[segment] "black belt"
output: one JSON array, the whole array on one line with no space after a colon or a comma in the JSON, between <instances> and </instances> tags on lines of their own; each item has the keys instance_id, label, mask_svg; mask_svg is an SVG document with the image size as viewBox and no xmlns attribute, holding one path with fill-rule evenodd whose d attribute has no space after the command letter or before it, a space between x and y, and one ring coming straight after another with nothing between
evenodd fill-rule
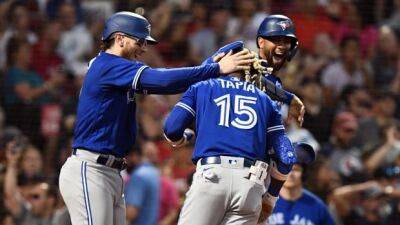
<instances>
[{"instance_id":1,"label":"black belt","mask_svg":"<svg viewBox=\"0 0 400 225\"><path fill-rule=\"evenodd\" d=\"M215 156L211 157L207 157L203 158L200 159L200 163L201 165L216 164L221 164L221 160L220 156ZM243 166L246 167L250 167L254 165L256 161L245 158L242 158L244 159Z\"/></svg>"},{"instance_id":2,"label":"black belt","mask_svg":"<svg viewBox=\"0 0 400 225\"><path fill-rule=\"evenodd\" d=\"M122 158L113 157L114 158L111 164L112 165L107 165L108 160L113 156L105 154L99 154L99 155L96 161L99 164L110 167L116 169L120 170L124 170L126 167L126 163L124 159ZM76 155L76 153L77 149L73 149L72 155ZM88 151L89 150L81 149L80 150Z\"/></svg>"}]
</instances>

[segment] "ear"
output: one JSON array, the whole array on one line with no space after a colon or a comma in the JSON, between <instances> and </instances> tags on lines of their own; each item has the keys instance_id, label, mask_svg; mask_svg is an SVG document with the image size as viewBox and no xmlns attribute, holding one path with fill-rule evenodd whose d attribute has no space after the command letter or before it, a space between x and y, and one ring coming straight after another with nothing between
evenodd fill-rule
<instances>
[{"instance_id":1,"label":"ear","mask_svg":"<svg viewBox=\"0 0 400 225\"><path fill-rule=\"evenodd\" d=\"M263 49L265 44L265 40L261 37L258 37L257 39L257 43L260 49Z\"/></svg>"},{"instance_id":2,"label":"ear","mask_svg":"<svg viewBox=\"0 0 400 225\"><path fill-rule=\"evenodd\" d=\"M115 45L116 43L119 47L123 47L124 45L124 40L122 35L117 35L119 34L115 35Z\"/></svg>"}]
</instances>

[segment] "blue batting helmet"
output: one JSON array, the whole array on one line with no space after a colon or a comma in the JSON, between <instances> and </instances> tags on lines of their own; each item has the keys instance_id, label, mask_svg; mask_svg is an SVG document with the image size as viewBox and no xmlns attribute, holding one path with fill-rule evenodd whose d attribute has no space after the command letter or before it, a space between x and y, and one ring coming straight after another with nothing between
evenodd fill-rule
<instances>
[{"instance_id":1,"label":"blue batting helmet","mask_svg":"<svg viewBox=\"0 0 400 225\"><path fill-rule=\"evenodd\" d=\"M295 55L297 51L298 45L298 40L295 34L295 29L294 24L291 19L286 16L282 15L270 15L265 18L260 25L257 34L257 40L259 36L260 37L266 38L270 37L279 36L284 36L289 37L292 39L292 43L291 50L289 53L287 60L290 61ZM259 48L258 44L258 40L257 45Z\"/></svg>"},{"instance_id":2,"label":"blue batting helmet","mask_svg":"<svg viewBox=\"0 0 400 225\"><path fill-rule=\"evenodd\" d=\"M312 163L316 159L316 155L315 151L312 146L306 143L302 142L296 142L298 143L293 143L294 148L296 152L297 159L296 163L300 164L304 164L307 165Z\"/></svg>"},{"instance_id":3,"label":"blue batting helmet","mask_svg":"<svg viewBox=\"0 0 400 225\"><path fill-rule=\"evenodd\" d=\"M107 40L116 32L121 32L130 36L136 37L141 39L145 39L150 44L157 44L158 42L153 38L150 35L151 26L147 19L140 15L135 13L129 12L119 12L114 14L106 20L104 29L103 31L101 40L103 41Z\"/></svg>"}]
</instances>

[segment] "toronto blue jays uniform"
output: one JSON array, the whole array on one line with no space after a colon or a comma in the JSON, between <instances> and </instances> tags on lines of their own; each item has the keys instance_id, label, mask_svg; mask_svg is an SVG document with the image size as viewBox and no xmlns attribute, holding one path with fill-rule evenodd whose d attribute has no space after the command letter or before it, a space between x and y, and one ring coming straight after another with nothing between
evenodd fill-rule
<instances>
[{"instance_id":1,"label":"toronto blue jays uniform","mask_svg":"<svg viewBox=\"0 0 400 225\"><path fill-rule=\"evenodd\" d=\"M74 134L73 151L74 155L69 158L63 167L60 176L60 189L71 215L73 224L81 224L85 221L89 224L100 224L104 225L117 224L124 224L125 216L125 204L123 196L122 180L119 174L119 170L123 169L124 162L123 158L132 148L136 135L136 111L135 93L172 94L182 92L192 83L219 75L219 64L206 65L197 67L174 69L153 69L140 62L127 60L121 57L104 52L100 52L91 62L80 93ZM96 174L101 170L102 175L107 174L110 179L105 184L98 181L105 178Z\"/></svg>"},{"instance_id":2,"label":"toronto blue jays uniform","mask_svg":"<svg viewBox=\"0 0 400 225\"><path fill-rule=\"evenodd\" d=\"M272 214L268 219L268 225L335 225L334 221L327 208L323 201L313 194L307 190L303 189L302 196L298 199L294 201L288 201L281 197L278 200Z\"/></svg>"},{"instance_id":3,"label":"toronto blue jays uniform","mask_svg":"<svg viewBox=\"0 0 400 225\"><path fill-rule=\"evenodd\" d=\"M141 62L128 60L102 51L91 63L91 64L80 93L73 147L75 149L80 148L90 150L94 152L109 154L119 157L124 157L132 147L136 136L136 124L135 111L136 107L135 98L135 92L150 94L176 94L185 91L190 84L209 78L219 76L219 67L217 63L198 67L175 69L152 69Z\"/></svg>"},{"instance_id":4,"label":"toronto blue jays uniform","mask_svg":"<svg viewBox=\"0 0 400 225\"><path fill-rule=\"evenodd\" d=\"M261 208L261 200L265 190L264 182L267 175L267 167L268 155L266 151L267 136L272 137L271 144L281 156L295 160L294 154L288 157L286 153L293 150L290 142L285 135L280 114L274 102L263 92L253 85L235 77L230 76L216 79L212 79L194 84L185 93L182 98L176 105L166 120L164 127L165 135L172 141L178 141L182 136L185 130L194 120L197 136L192 159L197 165L193 183L187 195L178 224L204 225L223 224L256 224Z\"/></svg>"}]
</instances>

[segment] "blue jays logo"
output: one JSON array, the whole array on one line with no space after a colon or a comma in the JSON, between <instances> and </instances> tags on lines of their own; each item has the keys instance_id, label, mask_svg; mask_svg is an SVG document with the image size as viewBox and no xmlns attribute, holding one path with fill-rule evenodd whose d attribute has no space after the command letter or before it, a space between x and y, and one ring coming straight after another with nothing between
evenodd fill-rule
<instances>
[{"instance_id":1,"label":"blue jays logo","mask_svg":"<svg viewBox=\"0 0 400 225\"><path fill-rule=\"evenodd\" d=\"M286 30L287 27L288 29L291 25L291 22L287 20L283 20L285 21L279 21L277 24L283 29L281 30Z\"/></svg>"}]
</instances>

